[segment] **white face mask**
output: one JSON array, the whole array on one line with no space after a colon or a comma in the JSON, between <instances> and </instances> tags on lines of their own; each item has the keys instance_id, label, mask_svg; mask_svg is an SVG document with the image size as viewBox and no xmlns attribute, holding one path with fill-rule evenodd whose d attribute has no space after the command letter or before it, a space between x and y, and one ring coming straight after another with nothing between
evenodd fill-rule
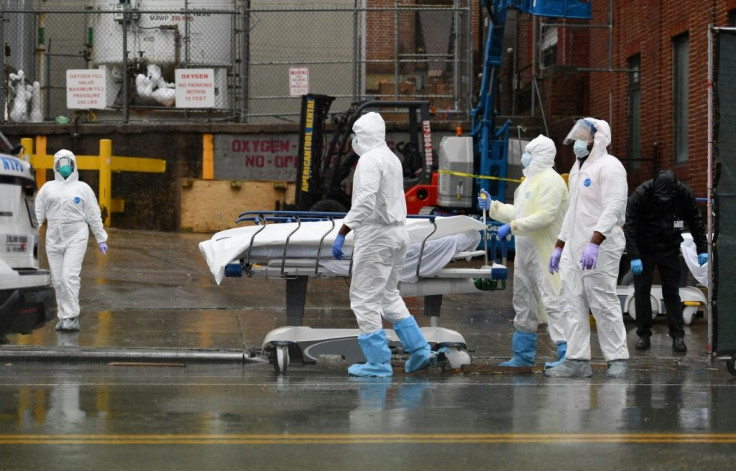
<instances>
[{"instance_id":1,"label":"white face mask","mask_svg":"<svg viewBox=\"0 0 736 471\"><path fill-rule=\"evenodd\" d=\"M576 140L573 147L573 151L577 158L583 158L589 154L588 145L585 141L581 140Z\"/></svg>"},{"instance_id":2,"label":"white face mask","mask_svg":"<svg viewBox=\"0 0 736 471\"><path fill-rule=\"evenodd\" d=\"M352 149L357 152L356 150L359 144L359 143L357 135L354 135L352 139Z\"/></svg>"},{"instance_id":3,"label":"white face mask","mask_svg":"<svg viewBox=\"0 0 736 471\"><path fill-rule=\"evenodd\" d=\"M521 157L521 162L522 168L527 168L530 164L532 160L532 156L533 155L528 152L524 152Z\"/></svg>"}]
</instances>

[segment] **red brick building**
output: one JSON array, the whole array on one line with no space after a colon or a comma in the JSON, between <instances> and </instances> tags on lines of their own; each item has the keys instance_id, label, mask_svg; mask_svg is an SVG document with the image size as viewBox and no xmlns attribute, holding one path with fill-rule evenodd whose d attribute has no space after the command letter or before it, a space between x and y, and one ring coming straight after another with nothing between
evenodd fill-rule
<instances>
[{"instance_id":1,"label":"red brick building","mask_svg":"<svg viewBox=\"0 0 736 471\"><path fill-rule=\"evenodd\" d=\"M589 72L587 113L610 121L613 141L609 151L623 160L629 173L630 191L659 169L673 168L678 177L689 184L697 196L706 197L708 114L707 103L708 81L708 26L732 26L736 17L736 0L668 2L649 0L635 1L614 1L612 5L612 64L614 69L638 69L638 72ZM608 23L609 1L593 0L594 23ZM599 48L608 46L591 41L591 55Z\"/></svg>"},{"instance_id":2,"label":"red brick building","mask_svg":"<svg viewBox=\"0 0 736 471\"><path fill-rule=\"evenodd\" d=\"M617 0L591 0L594 18L588 22L542 18L533 19L527 14L509 14L504 48L513 48L500 71L497 104L500 114L519 117L530 113L532 74L538 78L541 100L535 105L543 107L550 134L559 144L577 116L593 116L610 122L613 141L608 151L622 160L628 170L630 191L661 169L672 168L680 178L691 186L697 197L706 196L707 160L708 25L729 26L736 24L736 0L665 2L658 0L621 1ZM394 65L386 58L394 55L395 18L391 8L421 5L453 5L451 0L369 0L371 8L386 8L387 12L371 12L367 19L369 61L375 61L368 67L373 74L390 73ZM471 2L474 65L476 72L480 72L483 51L480 1ZM415 46L411 41L416 24L410 11L399 20L400 53L412 53ZM566 147L559 146L558 167L563 171L570 168L574 159ZM550 41L545 32L551 32L553 47L544 46ZM533 54L534 28L537 46ZM512 86L511 73L516 85Z\"/></svg>"}]
</instances>

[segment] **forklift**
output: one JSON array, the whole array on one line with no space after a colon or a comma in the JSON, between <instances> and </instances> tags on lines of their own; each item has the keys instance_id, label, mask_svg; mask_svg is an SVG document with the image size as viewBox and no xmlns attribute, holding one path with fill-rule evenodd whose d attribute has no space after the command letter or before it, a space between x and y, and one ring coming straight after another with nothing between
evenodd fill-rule
<instances>
[{"instance_id":1,"label":"forklift","mask_svg":"<svg viewBox=\"0 0 736 471\"><path fill-rule=\"evenodd\" d=\"M326 133L326 123L334 97L315 94L306 94L302 98L295 210L304 211L331 212L347 212L351 204L350 178L358 157L351 147L353 123L367 111L408 114L407 141L398 144L394 150L402 162L405 190L431 182L433 172L436 168L432 145L428 101L386 101L370 100L354 103L345 111L333 117L335 131L329 139Z\"/></svg>"}]
</instances>

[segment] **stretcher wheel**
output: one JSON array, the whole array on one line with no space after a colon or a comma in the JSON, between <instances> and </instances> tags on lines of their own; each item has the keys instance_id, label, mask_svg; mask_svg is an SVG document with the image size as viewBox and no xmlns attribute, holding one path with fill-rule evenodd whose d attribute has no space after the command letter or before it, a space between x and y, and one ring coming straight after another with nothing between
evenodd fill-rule
<instances>
[{"instance_id":1,"label":"stretcher wheel","mask_svg":"<svg viewBox=\"0 0 736 471\"><path fill-rule=\"evenodd\" d=\"M471 360L470 356L466 351L456 347L443 347L439 349L440 357L439 356L440 366L444 369L456 369L466 364L471 364Z\"/></svg>"},{"instance_id":2,"label":"stretcher wheel","mask_svg":"<svg viewBox=\"0 0 736 471\"><path fill-rule=\"evenodd\" d=\"M694 319L697 314L697 306L684 306L683 309L683 318L685 325L691 325Z\"/></svg>"},{"instance_id":3,"label":"stretcher wheel","mask_svg":"<svg viewBox=\"0 0 736 471\"><path fill-rule=\"evenodd\" d=\"M731 375L736 376L736 354L733 354L730 359L728 359L726 363L727 367L727 369Z\"/></svg>"},{"instance_id":4,"label":"stretcher wheel","mask_svg":"<svg viewBox=\"0 0 736 471\"><path fill-rule=\"evenodd\" d=\"M275 353L275 358L274 367L278 373L285 373L288 367L289 363L289 349L287 345L280 345L276 346Z\"/></svg>"}]
</instances>

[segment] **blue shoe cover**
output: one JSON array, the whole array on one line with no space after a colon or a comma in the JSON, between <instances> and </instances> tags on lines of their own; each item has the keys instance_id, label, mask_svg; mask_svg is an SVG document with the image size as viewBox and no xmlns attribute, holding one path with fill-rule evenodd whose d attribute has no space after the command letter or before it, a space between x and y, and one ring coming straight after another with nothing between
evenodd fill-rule
<instances>
[{"instance_id":1,"label":"blue shoe cover","mask_svg":"<svg viewBox=\"0 0 736 471\"><path fill-rule=\"evenodd\" d=\"M567 343L565 342L561 342L557 344L557 361L550 362L546 362L544 366L546 370L547 369L560 365L564 361L566 357L566 353Z\"/></svg>"},{"instance_id":2,"label":"blue shoe cover","mask_svg":"<svg viewBox=\"0 0 736 471\"><path fill-rule=\"evenodd\" d=\"M399 321L394 324L394 329L402 344L403 348L410 356L405 365L405 370L408 374L434 365L437 361L437 356L431 349L429 344L424 337L413 316L410 316Z\"/></svg>"},{"instance_id":3,"label":"blue shoe cover","mask_svg":"<svg viewBox=\"0 0 736 471\"><path fill-rule=\"evenodd\" d=\"M406 362L405 367L405 371L408 373L414 372L435 365L437 361L437 355L432 351L428 343L427 345L412 353Z\"/></svg>"},{"instance_id":4,"label":"blue shoe cover","mask_svg":"<svg viewBox=\"0 0 736 471\"><path fill-rule=\"evenodd\" d=\"M510 360L499 364L499 366L508 367L530 367L535 365L533 361L529 362L518 356L514 355Z\"/></svg>"},{"instance_id":5,"label":"blue shoe cover","mask_svg":"<svg viewBox=\"0 0 736 471\"><path fill-rule=\"evenodd\" d=\"M519 331L515 331L512 337L512 346L513 356L509 361L499 364L499 366L510 367L528 367L533 366L536 354L537 334L535 333L528 333Z\"/></svg>"},{"instance_id":6,"label":"blue shoe cover","mask_svg":"<svg viewBox=\"0 0 736 471\"><path fill-rule=\"evenodd\" d=\"M366 377L392 377L393 371L390 361L391 353L387 341L385 331L382 329L368 334L363 334L358 336L358 341L362 351L366 359L366 363L351 365L348 369L348 373L353 376Z\"/></svg>"},{"instance_id":7,"label":"blue shoe cover","mask_svg":"<svg viewBox=\"0 0 736 471\"><path fill-rule=\"evenodd\" d=\"M359 377L391 377L394 373L389 361L385 363L368 363L354 364L348 367L348 371L349 375Z\"/></svg>"}]
</instances>

